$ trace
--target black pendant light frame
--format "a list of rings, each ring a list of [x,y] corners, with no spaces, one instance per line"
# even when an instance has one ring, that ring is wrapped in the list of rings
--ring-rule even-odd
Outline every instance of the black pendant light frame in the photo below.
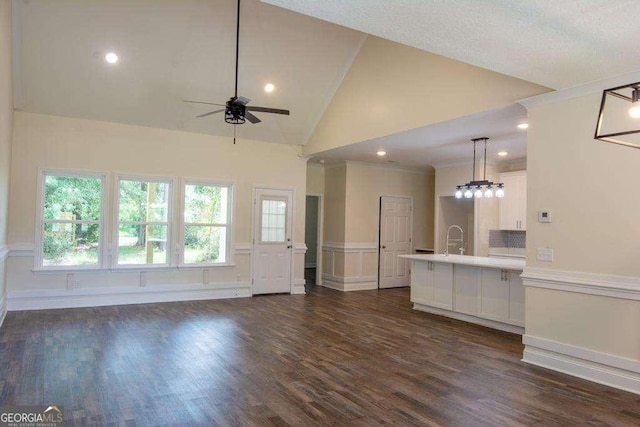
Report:
[[[461,193],[462,189],[470,191],[475,190],[482,190],[483,187],[490,189],[495,186],[499,189],[504,189],[504,183],[495,183],[486,179],[486,148],[489,137],[482,137],[478,138],[471,139],[474,145],[473,164],[472,180],[462,185],[456,185],[456,191]],[[476,146],[478,142],[484,142],[484,157],[483,180],[475,180],[476,172]],[[463,197],[456,195],[458,199]]]

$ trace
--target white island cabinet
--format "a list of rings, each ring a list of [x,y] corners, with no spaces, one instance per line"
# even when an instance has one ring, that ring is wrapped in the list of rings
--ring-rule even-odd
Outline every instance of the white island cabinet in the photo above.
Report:
[[[414,309],[434,313],[507,331],[522,334],[524,325],[524,289],[520,275],[526,263],[522,260],[453,255],[402,255],[412,261],[411,276],[411,300],[414,304]]]

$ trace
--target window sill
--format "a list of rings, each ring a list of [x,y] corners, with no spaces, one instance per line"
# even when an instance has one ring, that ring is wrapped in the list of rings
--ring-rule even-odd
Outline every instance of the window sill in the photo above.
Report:
[[[235,268],[237,265],[233,263],[227,263],[223,264],[206,264],[196,265],[174,266],[121,266],[110,268],[81,268],[83,267],[32,269],[33,274],[58,274],[81,273],[103,273],[107,272],[120,273],[141,272],[162,271],[196,270],[215,269],[226,269]]]

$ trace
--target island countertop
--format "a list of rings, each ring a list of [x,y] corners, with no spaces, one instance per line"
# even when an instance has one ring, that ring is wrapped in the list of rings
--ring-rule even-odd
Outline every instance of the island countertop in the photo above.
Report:
[[[426,261],[474,266],[514,270],[524,270],[526,262],[524,260],[516,259],[507,259],[461,255],[428,254],[422,255],[418,254],[412,255],[399,255],[400,257],[418,261]]]

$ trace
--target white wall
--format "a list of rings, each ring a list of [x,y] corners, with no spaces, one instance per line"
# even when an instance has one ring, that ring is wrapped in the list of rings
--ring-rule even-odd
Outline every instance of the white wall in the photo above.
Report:
[[[296,247],[294,275],[297,290],[303,289],[304,225],[306,182],[306,160],[299,158],[296,147],[240,140],[234,146],[228,138],[62,117],[16,112],[14,122],[11,186],[8,242],[12,249],[7,268],[10,308],[14,299],[33,300],[51,292],[61,295],[83,292],[121,293],[123,288],[139,290],[142,280],[139,272],[114,272],[76,273],[73,279],[78,289],[68,290],[68,275],[59,273],[32,273],[36,207],[36,185],[39,168],[53,168],[147,175],[197,178],[232,182],[235,188],[233,214],[233,243],[236,266],[227,268],[148,270],[145,291],[155,291],[166,284],[179,288],[164,299],[179,299],[180,286],[205,285],[206,292],[197,289],[201,298],[248,295],[250,282],[250,253],[252,230],[252,195],[254,186],[267,186],[293,188],[295,192],[294,242]]]
[[[528,135],[527,266],[523,276],[527,285],[526,312],[525,360],[531,362],[640,393],[640,246],[638,239],[640,233],[638,185],[640,158],[640,150],[597,141],[593,138],[601,92],[553,102],[527,108],[530,126]],[[553,262],[537,261],[536,248],[553,248]],[[552,223],[537,223],[537,212],[541,210],[549,210],[552,215]]]
[[[0,326],[4,319],[6,311],[6,256],[8,252],[7,241],[8,207],[11,149],[12,137],[13,107],[12,80],[12,6],[11,0],[0,0]]]

